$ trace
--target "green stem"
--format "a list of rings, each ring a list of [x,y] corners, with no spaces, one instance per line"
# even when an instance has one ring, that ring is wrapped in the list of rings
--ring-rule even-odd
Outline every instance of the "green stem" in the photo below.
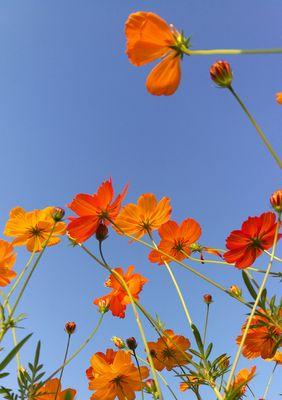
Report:
[[[34,257],[35,253],[35,251],[33,251],[24,267],[18,276],[16,280],[8,293],[4,302],[3,307],[5,307],[7,302],[9,301],[9,299],[17,287],[21,280],[23,276],[27,270],[31,263]]]
[[[274,256],[274,260],[281,262],[282,262],[282,259],[276,256]],[[267,250],[264,250],[264,253],[269,254],[267,255],[271,256],[271,252],[270,254]]]
[[[144,400],[144,396],[143,383],[141,371],[140,366],[137,355],[135,349],[133,349],[132,352],[133,355],[137,365],[139,376],[140,381],[140,385],[142,400]]]
[[[58,368],[44,381],[44,384],[51,379],[67,365],[84,349],[94,336],[98,330],[103,320],[104,314],[101,314],[97,324],[86,339],[70,357]]]
[[[277,366],[279,364],[276,362],[270,376],[268,381],[267,384],[265,391],[262,398],[265,400],[266,400],[266,397],[268,393],[272,380]]]
[[[210,304],[206,304],[207,306],[206,310],[205,323],[204,327],[203,342],[204,347],[205,345],[207,330],[208,322],[209,312],[209,308]]]
[[[16,330],[14,326],[11,327],[11,328],[13,340],[14,346],[17,346],[18,342],[17,339]],[[16,355],[17,369],[18,375],[20,370],[21,365],[20,360],[20,351],[18,351]],[[6,305],[9,315],[11,314],[11,308],[8,300],[7,299]]]
[[[272,48],[268,49],[222,49],[200,50],[191,50],[187,49],[187,50],[182,52],[188,55],[205,55],[203,56],[210,55],[252,55],[273,54],[281,54],[282,52],[282,48]]]
[[[70,343],[71,334],[68,334],[67,344],[63,361],[63,366],[61,370],[59,378],[59,382],[56,390],[55,399],[53,400],[57,400],[57,398],[58,394],[62,379],[65,366],[65,362],[66,362],[69,349]]]
[[[257,307],[266,284],[272,265],[275,253],[280,225],[280,214],[278,220],[276,227],[275,234],[272,251],[269,263],[264,277],[259,290],[251,312],[248,319],[241,341],[234,360],[228,379],[226,387],[227,391],[230,386],[237,366],[239,360],[243,349],[244,344],[254,316]]]
[[[247,108],[241,99],[232,87],[231,86],[228,88],[240,105],[241,107],[248,117],[251,123],[252,123],[260,137],[275,160],[280,168],[282,168],[282,161],[276,153],[270,144],[267,138],[260,127],[255,120],[248,110]]]

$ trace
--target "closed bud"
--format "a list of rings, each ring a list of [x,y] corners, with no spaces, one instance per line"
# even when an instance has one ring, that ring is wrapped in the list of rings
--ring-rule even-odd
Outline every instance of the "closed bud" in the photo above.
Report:
[[[67,322],[65,326],[65,331],[70,335],[74,333],[76,328],[76,323],[74,322]]]
[[[229,357],[225,356],[226,357],[223,357],[220,361],[218,365],[220,369],[224,371],[225,370],[229,367],[230,362],[229,361]]]
[[[231,86],[232,81],[233,77],[231,68],[229,63],[224,61],[217,61],[217,62],[213,64],[210,68],[210,76],[213,81],[220,87],[225,88],[230,88]]]
[[[279,189],[272,194],[270,198],[270,202],[273,208],[276,212],[281,213],[282,211],[282,189]]]
[[[134,351],[137,347],[137,343],[135,338],[133,337],[128,338],[126,339],[126,343],[129,349]]]
[[[124,349],[126,346],[124,340],[121,338],[115,336],[111,338],[112,341],[116,347],[120,349]]]
[[[159,398],[156,385],[154,380],[153,379],[149,379],[145,381],[144,387],[146,392],[154,395],[154,399],[158,399]]]
[[[108,230],[107,226],[103,223],[100,223],[96,231],[96,239],[101,242],[105,240],[108,236]]]
[[[213,301],[212,296],[209,294],[205,294],[203,297],[204,302],[208,305],[212,303]]]
[[[57,222],[61,221],[64,217],[65,213],[64,209],[60,207],[55,207],[53,212],[52,215],[54,221]]]
[[[229,290],[230,290],[230,291],[234,296],[239,297],[242,295],[242,290],[236,285],[232,285]]]

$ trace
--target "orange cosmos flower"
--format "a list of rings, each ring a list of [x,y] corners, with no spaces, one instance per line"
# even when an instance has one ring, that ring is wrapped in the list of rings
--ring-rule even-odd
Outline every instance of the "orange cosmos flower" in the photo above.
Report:
[[[275,362],[279,365],[282,365],[282,352],[280,351],[276,351],[275,355],[274,356],[274,357],[267,359],[264,360],[266,361],[270,361]]]
[[[272,212],[262,213],[259,217],[249,217],[242,225],[241,230],[232,231],[228,238],[226,240],[226,246],[228,250],[224,255],[224,259],[229,263],[235,263],[236,268],[243,269],[252,265],[258,256],[262,254],[264,250],[267,250],[272,247],[274,241],[276,226],[276,215]],[[279,240],[282,235],[278,235]]]
[[[46,384],[42,387],[40,389],[38,393],[34,399],[35,400],[65,400],[67,393],[69,397],[66,397],[70,400],[74,399],[76,394],[76,390],[72,389],[69,388],[62,391],[61,389],[61,385],[59,379],[55,378],[46,382]],[[57,397],[56,395],[57,392]]]
[[[176,259],[181,261],[187,257],[183,252],[190,256],[191,250],[190,246],[198,240],[201,235],[201,227],[195,220],[188,218],[179,225],[174,221],[169,221],[165,223],[160,227],[158,231],[161,238],[160,244],[157,246],[160,250],[170,255]],[[157,262],[159,265],[164,264],[164,261],[171,261],[170,257],[162,254],[156,250],[152,250],[149,255],[149,260],[152,262]]]
[[[279,189],[272,194],[270,198],[270,202],[274,210],[281,214],[282,210],[282,189]]]
[[[130,353],[127,351],[120,350],[116,352],[112,351],[109,354],[107,349],[107,354],[99,353],[94,354],[91,359],[91,369],[88,369],[87,375],[90,379],[89,384],[89,389],[95,391],[90,400],[114,400],[116,397],[120,400],[129,399],[127,400],[132,400],[136,399],[135,392],[140,390],[144,383],[140,382],[140,378],[138,369],[132,362]],[[140,372],[142,380],[148,377],[149,372],[147,367],[141,366],[140,368]]]
[[[0,286],[4,287],[8,285],[12,279],[16,276],[16,272],[12,270],[14,264],[16,259],[16,255],[13,248],[12,244],[1,239],[0,240]]]
[[[88,194],[78,194],[68,206],[73,211],[79,216],[77,217],[70,217],[71,222],[67,225],[67,230],[70,237],[80,243],[82,243],[91,237],[97,230],[100,223],[106,225],[110,224],[109,220],[114,220],[117,216],[120,210],[122,201],[126,195],[128,186],[123,189],[122,193],[117,196],[114,201],[114,193],[111,178],[110,180],[103,182],[98,189],[97,193],[92,195]]]
[[[130,298],[126,291],[118,281],[118,280],[112,273],[109,278],[105,283],[105,286],[113,290],[107,295],[101,297],[94,300],[94,305],[99,305],[101,302],[101,300],[107,303],[109,308],[114,316],[116,316],[120,318],[124,318],[125,314],[126,307],[130,302]],[[128,287],[131,294],[134,299],[138,300],[139,296],[138,296],[141,291],[144,285],[148,280],[144,277],[137,273],[133,273],[134,269],[134,266],[130,265],[127,270],[125,274],[122,268],[116,268],[114,269],[118,274],[122,276]]]
[[[227,400],[240,399],[243,394],[245,393],[248,382],[253,378],[255,374],[256,368],[254,365],[250,370],[246,369],[246,368],[239,371],[234,380],[230,388],[229,388],[225,398]]]
[[[60,242],[58,235],[64,235],[66,230],[64,222],[57,222],[54,228],[54,220],[52,216],[54,212],[55,207],[48,207],[41,210],[35,210],[27,212],[21,207],[14,207],[10,213],[10,218],[6,224],[4,232],[5,235],[11,237],[16,237],[12,243],[18,246],[26,245],[27,250],[31,252],[37,252],[42,250],[44,244],[52,232],[52,235],[48,242],[48,246],[52,246]]]
[[[181,77],[181,68],[180,64],[183,57],[183,53],[188,49],[189,43],[189,39],[187,39],[172,26],[167,24],[161,17],[151,12],[146,12],[140,11],[130,15],[125,25],[125,32],[127,40],[127,45],[126,52],[133,65],[141,66],[157,59],[162,58],[161,62],[154,67],[147,79],[146,86],[148,91],[154,95],[172,95],[177,89],[179,85]]]
[[[193,375],[188,375],[190,376],[187,376],[188,381],[182,382],[180,383],[179,388],[181,392],[187,391],[188,389],[196,387],[200,385],[201,381],[198,377]]]
[[[159,228],[163,224],[169,220],[171,212],[170,200],[166,197],[164,197],[158,202],[154,194],[149,193],[140,195],[136,205],[131,203],[125,206],[117,218],[115,222],[118,227],[115,228],[116,232],[122,235],[122,231],[127,234],[129,234],[137,238],[141,238],[145,234]]]
[[[276,94],[276,101],[278,104],[282,104],[282,92],[280,92]]]
[[[282,309],[278,309],[277,314],[270,316],[272,317],[271,321],[266,314],[265,318],[261,315],[255,315],[252,320],[250,328],[248,331],[246,339],[244,344],[242,353],[245,357],[249,359],[253,359],[259,357],[266,359],[274,357],[277,347],[281,346],[282,330]],[[237,345],[241,343],[242,338],[247,322],[246,320],[242,327],[242,334],[236,338]],[[265,314],[264,310],[259,310],[261,314]]]
[[[155,368],[159,371],[162,371],[165,367],[169,372],[173,368],[180,365],[185,365],[189,362],[188,360],[192,358],[189,354],[185,352],[190,346],[190,341],[183,336],[174,334],[173,330],[166,330],[163,332],[167,335],[161,337],[155,342],[148,342],[148,346],[150,350],[153,360]]]

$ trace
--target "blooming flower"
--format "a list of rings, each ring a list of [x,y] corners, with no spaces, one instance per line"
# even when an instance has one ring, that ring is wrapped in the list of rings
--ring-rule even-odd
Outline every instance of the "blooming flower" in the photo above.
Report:
[[[111,220],[114,220],[117,216],[120,210],[122,201],[126,195],[128,186],[123,189],[122,193],[117,196],[115,200],[113,200],[114,194],[111,178],[110,180],[103,182],[98,189],[97,193],[92,195],[88,194],[78,194],[68,206],[73,211],[79,216],[77,217],[70,217],[71,222],[67,225],[67,230],[70,237],[80,243],[82,243],[91,237],[97,230],[100,224],[109,225]]]
[[[179,386],[180,391],[183,392],[189,389],[199,385],[201,382],[201,380],[196,376],[192,375],[188,375],[187,378],[188,380],[184,382],[181,382]]]
[[[157,250],[152,250],[149,255],[149,260],[152,262],[156,262],[160,265],[164,263],[164,261],[170,261],[169,255],[176,259],[181,261],[186,258],[191,252],[190,246],[198,240],[201,235],[201,227],[195,220],[188,218],[179,225],[174,221],[169,221],[165,223],[160,227],[158,231],[161,238],[158,248],[169,256],[165,256]],[[186,253],[186,255],[182,253]]]
[[[271,358],[265,360],[267,361],[272,361],[280,365],[282,365],[282,351],[276,351],[275,355]]]
[[[150,350],[155,367],[158,371],[162,371],[165,367],[169,372],[173,368],[180,365],[186,365],[192,357],[188,353],[184,352],[190,347],[190,341],[183,336],[174,334],[173,330],[165,330],[164,335],[157,340],[157,342],[148,342],[148,346]]]
[[[235,399],[239,399],[245,393],[247,384],[253,378],[255,374],[256,368],[254,365],[250,370],[246,369],[246,368],[239,371],[234,380],[226,395],[225,399],[231,400]]]
[[[91,369],[87,369],[87,375],[90,380],[89,383],[89,389],[94,391],[94,393],[91,397],[91,400],[114,400],[116,397],[120,400],[129,399],[127,400],[132,400],[136,399],[135,392],[140,391],[144,384],[140,379],[138,368],[132,362],[130,353],[127,351],[120,350],[116,352],[113,351],[105,354],[99,353],[94,354],[91,359]],[[148,377],[149,372],[147,367],[141,366],[140,368],[140,372],[142,380]]]
[[[112,289],[110,293],[94,300],[94,305],[99,305],[101,302],[101,300],[106,302],[113,315],[124,319],[126,307],[130,302],[130,298],[126,291],[118,281],[118,277],[117,279],[112,273],[109,278],[105,283],[105,286]],[[138,296],[142,289],[144,285],[148,280],[144,277],[137,273],[133,273],[134,269],[134,266],[130,265],[127,270],[125,274],[122,268],[115,268],[114,270],[123,278],[126,283],[131,294],[134,299],[138,299]]]
[[[39,210],[35,210],[27,212],[21,207],[16,207],[11,210],[9,219],[5,226],[4,235],[15,238],[12,243],[18,246],[26,245],[27,250],[31,252],[35,251],[36,252],[41,251],[47,239],[49,239],[47,245],[50,246],[54,245],[60,242],[59,235],[64,235],[66,231],[64,222],[57,222],[54,227],[54,223],[53,215],[55,207],[49,207]]]
[[[133,65],[141,66],[160,58],[162,59],[160,63],[155,66],[147,78],[146,87],[149,92],[154,95],[172,95],[177,89],[179,85],[181,77],[181,68],[180,64],[183,57],[183,53],[188,50],[189,39],[187,39],[172,26],[167,24],[161,17],[151,12],[145,12],[141,11],[132,14],[129,16],[125,26],[125,32],[127,40],[127,45],[126,52]]]
[[[226,246],[228,250],[224,255],[224,259],[229,263],[235,263],[236,268],[243,269],[252,265],[258,256],[262,254],[264,250],[267,250],[272,247],[274,240],[276,228],[275,214],[271,212],[261,214],[259,217],[249,217],[242,225],[241,230],[232,231],[228,238],[226,240]],[[282,236],[278,235],[278,239]]]
[[[16,272],[12,270],[14,264],[16,259],[16,255],[13,248],[12,244],[1,239],[0,240],[0,286],[4,287],[8,285],[12,279],[16,276]]]
[[[164,197],[158,202],[154,194],[149,193],[140,195],[136,205],[131,203],[125,206],[120,213],[115,222],[117,226],[115,229],[119,234],[125,233],[140,238],[145,234],[159,228],[163,224],[169,220],[171,212],[170,200],[166,197]]]
[[[278,104],[282,104],[282,92],[280,92],[276,94],[276,100]]]
[[[277,349],[277,346],[281,345],[282,325],[282,309],[279,309],[275,315],[271,315],[272,319],[269,319],[267,314],[263,310],[259,310],[261,313],[267,315],[264,317],[261,315],[255,315],[252,320],[251,325],[248,331],[243,348],[242,354],[249,359],[253,359],[258,357],[262,357],[264,359],[272,358],[274,356]],[[237,345],[241,343],[242,338],[247,322],[246,320],[242,327],[242,334],[236,338]]]
[[[61,386],[59,379],[55,378],[46,382],[44,386],[40,388],[38,392],[34,398],[34,400],[64,400],[67,398],[68,400],[72,400],[74,399],[76,394],[76,390],[72,389],[69,388],[62,391]],[[68,393],[68,397],[66,397],[67,395]]]

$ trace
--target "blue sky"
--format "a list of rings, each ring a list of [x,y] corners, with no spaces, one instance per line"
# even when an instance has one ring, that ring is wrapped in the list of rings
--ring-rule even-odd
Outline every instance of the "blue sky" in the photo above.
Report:
[[[141,193],[154,192],[159,198],[166,195],[172,198],[173,218],[179,221],[188,217],[196,219],[203,227],[202,243],[212,246],[222,247],[229,232],[240,227],[242,220],[269,210],[269,195],[281,185],[280,171],[228,91],[216,89],[209,77],[209,66],[222,56],[184,58],[182,82],[176,95],[164,98],[154,97],[145,92],[145,79],[151,67],[136,68],[128,62],[125,52],[124,23],[130,13],[140,10],[153,11],[192,37],[192,48],[261,48],[282,47],[281,3],[277,0],[221,1],[195,0],[159,1],[61,1],[16,0],[12,2],[0,1],[0,129],[2,140],[0,151],[0,168],[2,172],[2,195],[0,221],[3,228],[11,208],[20,205],[29,210],[50,205],[65,205],[79,192],[94,193],[103,180],[112,176],[117,193],[128,181],[130,185],[127,201],[135,201]],[[66,321],[75,320],[79,328],[73,338],[72,349],[78,346],[97,321],[98,314],[91,301],[106,292],[103,283],[107,276],[77,248],[72,249],[64,239],[62,245],[51,249],[47,252],[28,289],[20,309],[28,314],[24,333],[34,331],[33,337],[23,353],[23,361],[31,358],[36,340],[42,338],[42,355],[48,373],[59,365],[63,356],[66,337],[63,328]],[[282,109],[275,103],[274,94],[282,89],[282,55],[222,57],[230,63],[234,72],[234,86],[258,120],[277,152],[282,154],[281,131]],[[105,246],[106,256],[113,266],[134,264],[149,280],[140,298],[152,313],[157,312],[169,328],[173,326],[177,333],[191,336],[170,281],[163,269],[149,264],[146,250],[112,234]],[[232,356],[236,350],[235,340],[245,316],[246,310],[176,265],[175,271],[190,306],[192,315],[199,327],[203,325],[204,307],[200,298],[209,291],[214,297],[209,335],[216,342],[215,355],[227,351]],[[92,354],[111,346],[110,339],[113,335],[125,337],[139,335],[130,310],[126,320],[115,319],[108,314],[98,336],[65,372],[63,385],[78,388],[78,400],[90,397],[84,372]],[[198,269],[228,287],[234,283],[240,284],[240,273],[232,269],[197,265]],[[254,383],[257,395],[261,396],[271,369],[271,364],[264,364]],[[275,400],[279,391],[277,373],[269,398]],[[24,249],[19,249],[17,270],[28,256]],[[278,291],[278,282],[271,280],[270,291]],[[92,239],[88,245],[95,251],[97,244]],[[155,340],[154,332],[148,330],[148,339]],[[252,365],[244,358],[239,365],[246,366]],[[265,267],[265,259],[260,259],[257,266]]]

